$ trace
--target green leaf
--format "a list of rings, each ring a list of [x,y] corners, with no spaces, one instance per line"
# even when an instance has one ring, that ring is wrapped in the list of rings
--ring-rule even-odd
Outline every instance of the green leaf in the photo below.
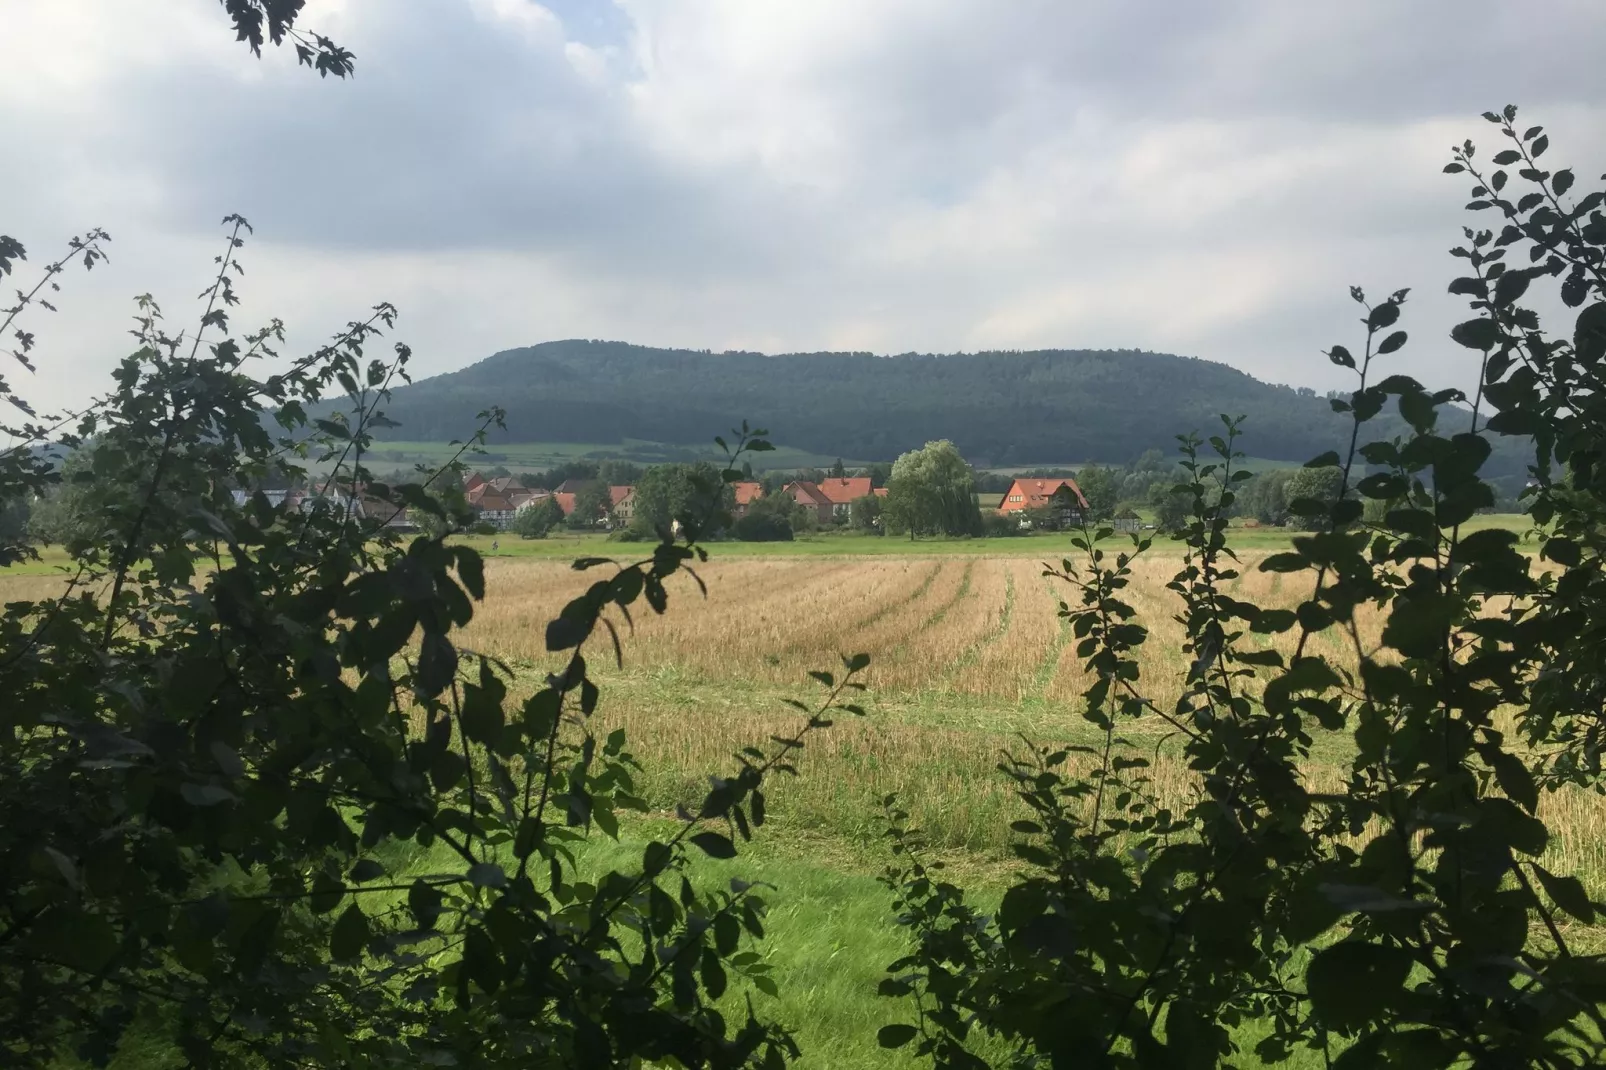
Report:
[[[1255,617],[1250,625],[1252,632],[1273,634],[1289,631],[1297,622],[1297,616],[1293,611],[1278,609],[1263,609]]]
[[[433,927],[442,912],[443,896],[439,889],[419,879],[415,881],[408,891],[408,906],[419,926],[426,929]]]
[[[438,695],[450,684],[456,672],[458,661],[457,651],[442,632],[426,632],[422,640],[416,678],[416,685],[419,692],[428,698]]]
[[[1478,833],[1488,832],[1495,836],[1500,843],[1533,857],[1541,856],[1548,845],[1549,831],[1543,822],[1525,812],[1509,799],[1498,797],[1486,797],[1478,803],[1480,818],[1471,831]]]
[[[690,842],[700,848],[705,854],[717,859],[728,859],[736,857],[737,852],[731,840],[724,835],[712,832],[703,832],[690,837]]]
[[[1557,906],[1585,924],[1593,924],[1596,916],[1595,908],[1580,880],[1573,876],[1556,876],[1536,863],[1531,866],[1547,893]]]
[[[481,862],[470,866],[467,872],[468,879],[476,886],[497,888],[504,887],[507,881],[506,872],[500,864],[493,862]]]
[[[1606,302],[1599,302],[1584,309],[1578,316],[1575,322],[1574,345],[1579,359],[1584,362],[1600,361],[1606,354]]]
[[[1499,166],[1508,166],[1522,160],[1522,154],[1515,150],[1507,149],[1499,152],[1492,157],[1492,162]]]
[[[1306,973],[1307,992],[1318,1015],[1331,1026],[1340,1029],[1356,1029],[1385,1014],[1401,995],[1412,964],[1411,954],[1399,947],[1348,940],[1318,951],[1311,960]]]
[[[1497,781],[1505,794],[1531,814],[1536,810],[1538,800],[1539,789],[1529,769],[1517,756],[1500,748],[1496,745],[1483,754],[1493,769]]]
[[[1406,331],[1395,331],[1388,336],[1379,344],[1378,353],[1384,355],[1392,353],[1403,347],[1409,338]]]
[[[1507,271],[1500,276],[1496,283],[1493,303],[1498,307],[1508,306],[1520,298],[1529,286],[1529,278],[1525,271]]]
[[[1259,564],[1259,570],[1266,572],[1279,572],[1284,573],[1300,571],[1310,567],[1310,561],[1301,554],[1293,552],[1283,552],[1268,556]]]
[[[594,618],[582,618],[565,614],[553,619],[547,626],[545,639],[547,650],[555,652],[579,646],[588,637],[594,622]]]
[[[1393,325],[1399,319],[1400,313],[1399,305],[1393,299],[1382,303],[1372,309],[1367,318],[1367,326],[1373,330],[1381,330]]]
[[[1410,597],[1402,596],[1395,601],[1383,631],[1383,642],[1409,657],[1428,657],[1439,653],[1443,648],[1449,627],[1457,612],[1458,604],[1455,599],[1438,593],[1424,592]]]
[[[1334,345],[1327,355],[1332,363],[1339,366],[1352,369],[1356,368],[1356,363],[1353,357],[1347,349],[1340,345]]]
[[[468,593],[477,601],[483,600],[485,593],[484,566],[483,559],[471,547],[459,546],[454,548],[458,575]]]
[[[1498,342],[1499,332],[1496,323],[1489,318],[1478,318],[1461,323],[1452,328],[1451,333],[1452,339],[1467,348],[1484,351],[1491,349]]]
[[[918,1035],[919,1031],[914,1025],[900,1023],[883,1026],[878,1032],[877,1039],[880,1047],[888,1049],[900,1048],[906,1045]]]
[[[350,871],[350,879],[356,883],[363,883],[376,879],[385,874],[385,867],[376,860],[369,858],[359,860]]]
[[[333,929],[330,940],[330,956],[337,961],[349,961],[359,957],[368,937],[368,920],[357,903],[353,901],[341,915]]]
[[[118,950],[117,931],[103,915],[85,912],[75,907],[59,905],[47,912],[27,930],[26,946],[33,955],[87,972],[99,971]]]

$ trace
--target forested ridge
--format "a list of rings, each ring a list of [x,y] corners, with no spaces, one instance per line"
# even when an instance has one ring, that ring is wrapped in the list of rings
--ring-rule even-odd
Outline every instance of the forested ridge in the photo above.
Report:
[[[935,438],[950,438],[973,463],[992,466],[1077,461],[1124,462],[1152,447],[1174,447],[1174,431],[1214,426],[1220,413],[1246,416],[1244,447],[1251,455],[1299,462],[1343,443],[1349,423],[1321,396],[1267,383],[1215,361],[1133,350],[1048,350],[944,355],[847,353],[764,354],[652,348],[617,342],[568,340],[503,351],[467,367],[396,390],[389,415],[401,425],[382,434],[411,441],[457,438],[487,404],[503,405],[508,425],[492,441],[615,441],[624,438],[699,444],[729,423],[729,413],[742,413],[789,446],[864,460],[886,460]]]

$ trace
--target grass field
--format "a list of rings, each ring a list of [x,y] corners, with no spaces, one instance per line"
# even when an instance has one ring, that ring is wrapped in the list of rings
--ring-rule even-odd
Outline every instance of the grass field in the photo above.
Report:
[[[815,697],[809,669],[837,669],[839,653],[870,653],[865,718],[840,720],[807,746],[797,779],[780,781],[770,792],[770,823],[736,861],[700,863],[705,880],[735,873],[776,884],[765,954],[782,989],[778,1005],[753,993],[800,1033],[807,1067],[846,1068],[914,1065],[875,1046],[876,1027],[908,1016],[905,1007],[874,995],[884,966],[902,953],[899,933],[890,923],[887,893],[874,880],[885,864],[879,798],[893,791],[957,875],[986,901],[997,894],[1009,869],[1008,824],[1021,810],[995,766],[1003,752],[1037,742],[1090,742],[1077,697],[1086,679],[1058,616],[1058,601],[1072,593],[1040,567],[1073,552],[1065,535],[993,540],[920,540],[831,535],[782,544],[716,544],[711,562],[699,567],[707,597],[687,578],[673,586],[668,615],[637,614],[633,628],[621,623],[625,665],[617,668],[599,647],[591,659],[603,696],[594,720],[599,734],[623,727],[644,772],[638,783],[655,814],[701,798],[708,774],[731,770],[733,752],[794,729],[800,716],[783,701]],[[527,541],[507,536],[470,540],[487,553],[487,597],[461,642],[503,660],[516,674],[515,700],[535,689],[554,663],[544,648],[544,624],[595,576],[567,567],[579,555],[641,556],[651,548],[589,536]],[[1139,566],[1129,597],[1152,630],[1143,686],[1163,705],[1176,698],[1183,671],[1174,596],[1163,586],[1179,563],[1175,545],[1161,540]],[[1563,791],[1541,804],[1555,835],[1546,862],[1597,889],[1606,875],[1606,806],[1594,795]],[[1290,607],[1303,595],[1310,578],[1256,572],[1254,562],[1288,543],[1287,532],[1252,528],[1241,532],[1245,569],[1232,594]],[[1157,790],[1180,804],[1194,788],[1160,724],[1137,721],[1124,734],[1154,752]],[[1344,737],[1320,737],[1304,773],[1313,785],[1339,787],[1348,753]],[[590,865],[638,857],[646,823],[665,817],[625,822],[620,845],[598,835],[584,856]],[[0,576],[0,599],[40,597],[62,581],[45,566]],[[1606,944],[1606,932],[1574,925],[1567,938],[1576,947]],[[1521,528],[1521,517],[1479,517],[1476,525]],[[1379,621],[1367,616],[1362,632],[1375,640]],[[1286,648],[1287,636],[1263,640]]]

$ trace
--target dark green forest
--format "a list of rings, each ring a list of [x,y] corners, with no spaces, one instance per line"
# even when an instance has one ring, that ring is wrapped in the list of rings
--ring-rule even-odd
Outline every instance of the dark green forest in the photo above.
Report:
[[[1346,443],[1350,422],[1321,395],[1260,381],[1219,362],[1143,351],[1052,350],[966,354],[877,356],[867,353],[764,354],[663,349],[604,341],[566,340],[503,351],[468,367],[395,390],[389,416],[400,425],[378,434],[408,441],[454,439],[489,403],[505,406],[508,426],[491,441],[606,441],[633,438],[674,443],[703,443],[709,427],[724,427],[731,413],[742,413],[786,444],[826,454],[885,461],[934,439],[947,438],[977,467],[1073,462],[1125,462],[1154,447],[1171,450],[1177,430],[1212,427],[1221,413],[1245,416],[1244,450],[1252,456],[1299,462]],[[1407,429],[1391,408],[1379,422]],[[1497,456],[1486,474],[1505,474]]]

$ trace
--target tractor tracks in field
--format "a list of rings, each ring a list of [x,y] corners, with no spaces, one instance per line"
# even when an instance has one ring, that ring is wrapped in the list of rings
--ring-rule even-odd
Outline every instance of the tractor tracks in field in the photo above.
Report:
[[[987,648],[1004,638],[1010,628],[1016,604],[1016,593],[1013,573],[1006,567],[1003,572],[1005,586],[1003,604],[996,624],[992,630],[981,636],[967,647],[944,674],[943,686],[948,686],[963,672],[980,659]]]
[[[889,661],[905,652],[916,639],[939,625],[958,604],[975,593],[973,586],[973,574],[976,562],[972,559],[967,561],[961,574],[960,583],[953,593],[918,624],[909,631],[895,644],[881,654],[882,658]],[[935,577],[935,573],[925,586],[929,588]]]
[[[1033,680],[1033,690],[1043,698],[1048,700],[1053,682],[1057,676],[1071,637],[1071,629],[1068,618],[1057,617],[1058,629],[1035,673]],[[1049,593],[1056,612],[1062,599],[1059,589],[1053,585],[1051,578],[1044,576],[1043,582]]]

